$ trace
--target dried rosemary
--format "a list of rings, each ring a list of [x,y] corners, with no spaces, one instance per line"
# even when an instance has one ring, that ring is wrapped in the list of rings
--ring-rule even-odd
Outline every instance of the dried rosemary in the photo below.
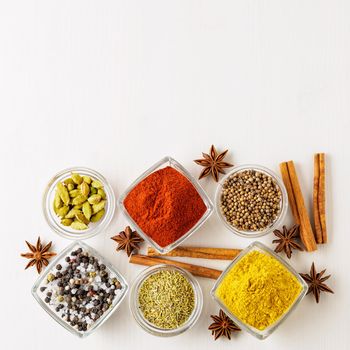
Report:
[[[176,329],[185,323],[192,313],[195,303],[194,291],[190,283],[187,278],[177,271],[168,271],[164,270],[155,273],[148,277],[143,283],[140,288],[138,298],[140,308],[145,319],[156,326],[163,329]]]

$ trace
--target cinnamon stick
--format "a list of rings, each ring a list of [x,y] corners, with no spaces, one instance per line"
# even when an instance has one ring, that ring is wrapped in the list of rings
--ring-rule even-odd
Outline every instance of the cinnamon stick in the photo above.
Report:
[[[319,215],[322,232],[322,243],[327,243],[328,237],[327,238],[326,216],[326,205],[325,200],[326,202],[325,181],[325,154],[320,152],[319,157],[319,180],[318,201]]]
[[[303,243],[307,251],[312,251],[317,250],[317,247],[314,235],[303,197],[294,165],[293,161],[289,161],[281,164],[280,166],[283,180],[285,184],[287,190],[292,211],[294,217],[296,222],[300,225],[300,236]]]
[[[184,269],[197,276],[209,278],[213,279],[217,279],[221,275],[222,271],[205,267],[171,260],[162,258],[156,258],[150,257],[143,255],[136,254],[131,256],[129,262],[135,264],[147,266],[152,266],[160,264],[166,264],[179,267]]]
[[[213,248],[195,247],[178,247],[167,253],[161,254],[151,247],[148,247],[147,255],[152,257],[159,256],[181,257],[198,258],[208,259],[227,260],[231,260],[237,256],[241,251],[240,249]]]
[[[288,194],[288,198],[292,213],[296,224],[300,225],[300,218],[296,201],[295,196],[289,174],[287,162],[284,162],[280,164],[280,169],[282,177],[282,179],[285,185]]]
[[[319,244],[323,242],[322,234],[322,230],[320,218],[319,205],[319,196],[320,164],[320,158],[319,154],[315,154],[314,157],[314,177],[313,198],[313,208],[314,222],[315,230],[316,242]]]

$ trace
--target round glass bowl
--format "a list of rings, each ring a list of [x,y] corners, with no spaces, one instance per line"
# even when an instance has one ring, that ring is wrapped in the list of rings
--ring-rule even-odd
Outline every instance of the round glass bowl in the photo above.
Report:
[[[142,271],[135,280],[131,289],[130,298],[130,309],[135,319],[139,326],[149,333],[156,336],[167,337],[178,335],[190,329],[198,320],[202,310],[203,304],[203,297],[200,285],[196,279],[188,272],[178,267],[163,264],[150,267]],[[140,310],[138,298],[140,289],[144,281],[149,277],[160,271],[176,271],[182,274],[190,283],[193,289],[195,297],[195,304],[192,313],[185,323],[178,328],[174,329],[162,329],[149,322],[143,315],[142,311]]]
[[[288,198],[286,190],[284,185],[282,181],[274,172],[267,168],[259,165],[243,165],[234,168],[231,172],[226,175],[220,181],[217,188],[215,196],[215,200],[216,212],[227,228],[236,234],[243,237],[247,237],[254,238],[263,236],[269,233],[273,230],[277,228],[283,221],[287,212],[288,208]],[[281,193],[280,210],[278,215],[275,220],[262,230],[256,231],[241,230],[227,222],[227,221],[221,210],[221,199],[222,189],[224,184],[229,177],[233,175],[246,170],[255,170],[271,177],[280,189]]]
[[[91,169],[83,167],[73,167],[61,171],[54,176],[50,181],[45,190],[42,203],[44,216],[48,224],[56,233],[65,238],[75,240],[81,240],[93,237],[104,230],[109,224],[114,214],[115,208],[115,196],[112,188],[105,178],[97,172]],[[94,179],[99,180],[103,184],[106,195],[105,213],[101,220],[95,223],[90,222],[86,230],[77,230],[70,228],[72,227],[62,225],[59,218],[54,211],[53,204],[57,183],[61,182],[70,177],[72,172],[77,173],[82,176],[86,175]]]

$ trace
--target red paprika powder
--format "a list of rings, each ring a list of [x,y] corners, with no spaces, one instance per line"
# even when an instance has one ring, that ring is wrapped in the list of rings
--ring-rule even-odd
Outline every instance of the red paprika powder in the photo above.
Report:
[[[174,168],[168,166],[152,173],[133,188],[124,201],[124,205],[129,214],[143,231],[145,233],[160,246],[164,247],[174,242],[190,230],[199,220],[207,210],[206,206],[196,189],[187,178]]]

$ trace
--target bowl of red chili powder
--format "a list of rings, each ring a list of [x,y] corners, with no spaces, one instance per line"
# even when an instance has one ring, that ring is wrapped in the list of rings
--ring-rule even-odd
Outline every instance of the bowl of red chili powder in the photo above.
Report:
[[[160,253],[165,253],[170,251],[180,244],[191,235],[206,221],[213,211],[213,206],[209,198],[198,183],[180,163],[170,157],[165,157],[142,174],[124,193],[119,199],[118,203],[121,210],[142,237]]]

